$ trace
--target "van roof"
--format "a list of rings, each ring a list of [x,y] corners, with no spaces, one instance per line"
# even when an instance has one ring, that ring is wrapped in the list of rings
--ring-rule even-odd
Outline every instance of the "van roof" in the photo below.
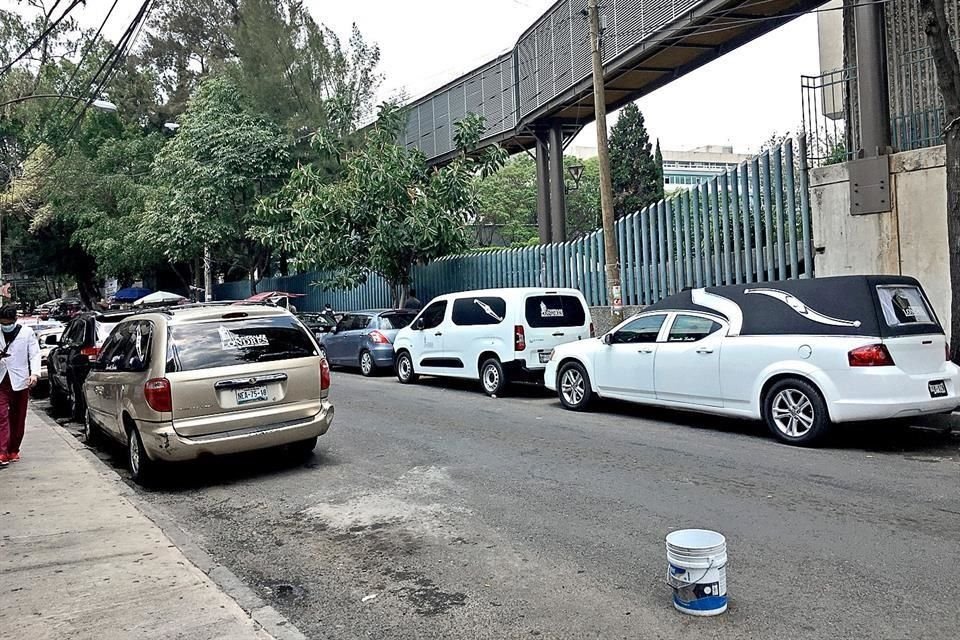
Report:
[[[144,311],[129,317],[131,319],[138,318],[158,320],[163,320],[170,324],[179,324],[221,319],[235,319],[247,317],[255,318],[260,317],[293,316],[290,312],[282,308],[271,305],[259,304],[246,304],[240,307],[236,306],[210,305],[191,305]]]
[[[572,295],[583,299],[582,293],[578,290],[573,288],[551,287],[510,287],[508,288],[498,288],[482,289],[454,292],[435,296],[432,300],[447,299],[454,297],[469,296],[488,296],[511,297],[519,297],[529,295]]]

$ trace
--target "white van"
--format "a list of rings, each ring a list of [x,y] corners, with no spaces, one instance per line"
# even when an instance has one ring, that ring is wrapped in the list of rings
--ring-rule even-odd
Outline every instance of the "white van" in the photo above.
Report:
[[[582,294],[576,289],[502,288],[454,293],[436,297],[424,308],[409,326],[399,331],[394,341],[397,378],[404,384],[415,382],[419,375],[480,379],[484,391],[489,395],[499,394],[507,383],[518,380],[542,382],[543,371],[554,347],[564,343],[590,338],[593,330],[589,309]]]

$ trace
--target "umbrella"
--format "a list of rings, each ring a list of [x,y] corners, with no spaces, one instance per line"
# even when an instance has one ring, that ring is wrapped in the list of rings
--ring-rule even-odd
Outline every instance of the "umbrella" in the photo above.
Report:
[[[118,290],[113,299],[117,302],[133,302],[151,293],[150,289],[139,287],[129,287]]]
[[[174,293],[163,291],[159,291],[145,296],[134,302],[134,306],[141,306],[163,304],[177,304],[185,300],[185,297]]]
[[[280,298],[284,297],[291,298],[296,298],[305,297],[305,294],[297,293],[291,293],[280,291],[269,291],[256,294],[244,300],[244,302],[263,302],[268,301],[274,298]]]

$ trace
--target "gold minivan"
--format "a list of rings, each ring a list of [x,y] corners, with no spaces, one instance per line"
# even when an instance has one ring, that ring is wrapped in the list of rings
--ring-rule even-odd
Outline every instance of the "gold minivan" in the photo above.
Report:
[[[137,482],[146,483],[157,471],[158,463],[189,460],[208,454],[227,454],[285,445],[306,454],[316,446],[318,436],[326,434],[335,413],[329,400],[330,370],[312,334],[288,311],[264,305],[218,306],[202,305],[136,314],[118,324],[102,346],[101,352],[83,386],[88,408],[83,433],[89,443],[103,432],[127,447],[131,473]]]

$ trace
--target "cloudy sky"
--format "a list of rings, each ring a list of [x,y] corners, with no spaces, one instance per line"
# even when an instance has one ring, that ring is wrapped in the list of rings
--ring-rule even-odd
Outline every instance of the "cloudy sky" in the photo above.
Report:
[[[645,97],[637,102],[646,117],[651,136],[659,138],[664,149],[684,149],[707,144],[731,144],[739,151],[753,151],[774,132],[796,131],[801,121],[800,75],[818,73],[816,15],[806,15]],[[382,56],[381,72],[386,76],[380,95],[385,98],[404,88],[413,97],[429,92],[513,46],[521,33],[552,4],[552,0],[485,0],[481,2],[462,0],[351,0],[347,2],[305,0],[315,19],[328,25],[346,39],[354,22],[369,40],[380,45]],[[89,0],[74,13],[84,26],[98,26],[113,0]],[[118,37],[140,4],[131,0],[120,0],[105,33]],[[579,145],[595,145],[595,130],[588,126],[575,143]],[[13,0],[0,0],[0,7],[8,8],[18,4]]]

